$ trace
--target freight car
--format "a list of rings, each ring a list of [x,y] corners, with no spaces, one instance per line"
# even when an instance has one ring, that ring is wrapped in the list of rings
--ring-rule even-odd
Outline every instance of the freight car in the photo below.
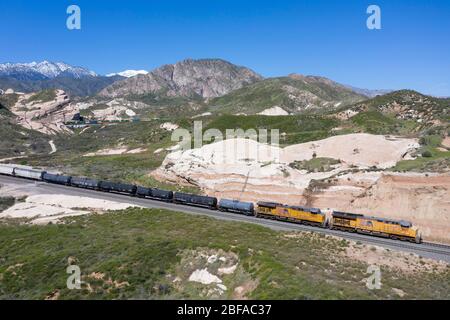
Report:
[[[30,179],[37,180],[42,180],[42,177],[45,172],[46,171],[41,171],[37,170],[20,168],[14,168],[14,176]]]
[[[65,185],[70,185],[72,177],[68,176],[52,174],[45,172],[44,172],[42,176],[42,180],[48,182],[56,184]]]
[[[411,222],[405,221],[400,221],[357,214],[334,211],[332,214],[332,219],[330,224],[330,228],[345,231],[383,237],[420,243],[422,242],[421,235],[417,227],[413,226]]]
[[[190,205],[195,206],[204,207],[216,210],[217,208],[217,198],[214,197],[202,196],[195,195],[177,192],[175,192],[173,198],[173,202],[176,203]]]
[[[236,200],[221,199],[218,204],[218,208],[220,211],[224,211],[237,213],[244,214],[250,216],[254,215],[254,204],[249,202],[243,202]]]
[[[14,168],[13,166],[1,165],[0,166],[0,174],[9,175],[11,176],[14,175]]]
[[[172,201],[174,194],[172,191],[168,191],[154,188],[152,188],[152,193],[151,197],[157,199],[167,201]]]
[[[99,189],[99,182],[98,180],[81,177],[72,177],[71,184],[72,186],[81,188],[97,190]]]
[[[119,183],[117,183],[106,181],[100,181],[99,184],[99,190],[107,192],[126,193],[124,194],[134,195],[136,194],[137,188],[135,185]]]
[[[257,206],[256,215],[257,217],[261,217],[304,224],[308,225],[317,226],[325,228],[327,226],[327,222],[326,215],[322,213],[320,209],[314,208],[309,208],[297,206],[290,206],[277,203],[263,202],[258,202]]]
[[[292,206],[271,202],[258,202],[256,211],[252,203],[223,199],[218,203],[217,198],[180,193],[151,188],[139,187],[135,185],[102,181],[87,178],[63,176],[48,173],[44,171],[14,167],[13,165],[0,165],[0,174],[10,175],[35,180],[45,181],[50,183],[63,184],[84,188],[119,193],[188,205],[203,207],[215,210],[226,211],[266,218],[330,228],[344,231],[353,232],[421,243],[422,239],[418,228],[407,221],[400,221],[357,214],[334,211],[329,223],[320,209]]]
[[[149,198],[166,201],[171,201],[173,198],[173,192],[171,191],[167,191],[154,188],[149,188],[138,186],[137,188],[136,195],[139,197],[145,198]]]

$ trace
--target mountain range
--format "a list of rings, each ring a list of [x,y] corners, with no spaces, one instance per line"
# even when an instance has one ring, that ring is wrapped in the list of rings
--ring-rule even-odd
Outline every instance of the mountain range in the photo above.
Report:
[[[166,65],[156,69],[145,75],[138,75],[115,83],[101,91],[99,94],[104,97],[108,97],[112,98],[120,96],[133,95],[144,95],[149,94],[172,97],[178,96],[208,98],[218,97],[245,86],[259,81],[264,78],[250,69],[232,64],[226,61],[218,59],[206,59],[196,60],[188,59],[177,63]]]
[[[197,60],[187,59],[174,64],[165,65],[150,72],[145,70],[127,70],[102,76],[86,68],[75,66],[62,62],[51,62],[47,61],[26,63],[8,63],[0,64],[0,90],[12,89],[16,91],[27,92],[37,91],[52,88],[64,89],[68,94],[83,97],[99,94],[104,97],[115,97],[127,95],[150,95],[173,97],[177,96],[207,98],[217,98],[248,85],[264,80],[262,76],[245,67],[237,66],[221,59],[203,59]],[[344,86],[357,94],[370,98],[391,92],[391,90],[373,90],[361,89],[351,86]]]
[[[41,62],[21,63],[10,63],[0,64],[0,90],[12,89],[16,91],[28,93],[53,88],[65,90],[69,94],[75,96],[86,96],[95,95],[104,88],[116,81],[123,79],[124,77],[117,75],[110,77],[100,76],[92,71],[82,67],[72,66],[62,62],[52,62],[45,61]]]
[[[0,64],[0,77],[7,77],[19,80],[38,80],[53,79],[59,76],[64,77],[78,79],[86,77],[96,77],[97,73],[81,67],[72,66],[62,62],[52,63],[54,62],[42,61],[44,62],[18,63],[12,63]]]
[[[16,91],[28,93],[53,88],[65,90],[70,96],[86,97],[96,96],[102,99],[123,98],[153,103],[157,105],[164,101],[166,106],[176,99],[182,98],[184,102],[206,103],[209,108],[238,113],[257,113],[269,108],[279,107],[289,113],[296,113],[311,109],[326,107],[330,108],[349,105],[391,92],[391,90],[369,90],[341,84],[323,77],[294,74],[285,77],[265,78],[249,68],[238,66],[222,59],[187,59],[176,63],[164,65],[149,72],[144,70],[127,70],[102,76],[86,68],[74,66],[61,62],[51,62],[47,61],[26,63],[10,63],[0,64],[0,90],[4,91],[10,88]]]

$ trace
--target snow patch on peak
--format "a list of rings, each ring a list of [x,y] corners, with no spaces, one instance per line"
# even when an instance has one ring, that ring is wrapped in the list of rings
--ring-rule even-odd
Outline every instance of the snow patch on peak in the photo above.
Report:
[[[145,75],[149,73],[148,71],[144,70],[126,70],[121,72],[115,73],[111,73],[106,75],[107,77],[111,77],[119,75],[127,78],[133,77],[139,75]]]

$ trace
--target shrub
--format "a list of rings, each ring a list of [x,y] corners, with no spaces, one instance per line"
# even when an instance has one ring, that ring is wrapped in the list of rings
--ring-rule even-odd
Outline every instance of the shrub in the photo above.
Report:
[[[428,151],[424,151],[422,154],[422,157],[427,158],[431,158],[433,156],[431,152],[427,150]]]

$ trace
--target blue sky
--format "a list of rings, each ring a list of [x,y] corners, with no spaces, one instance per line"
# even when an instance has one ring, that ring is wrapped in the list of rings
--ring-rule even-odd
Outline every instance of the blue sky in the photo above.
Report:
[[[72,0],[16,0],[0,2],[0,35],[3,39],[0,51],[0,62],[61,61],[86,67],[102,74],[130,69],[152,69],[166,63],[173,63],[186,58],[220,58],[249,67],[267,77],[296,73],[326,76],[339,82],[370,89],[384,88],[391,89],[411,88],[428,94],[450,97],[450,0],[385,0],[350,0],[295,0],[254,1],[236,0],[139,0],[118,1]],[[66,27],[66,9],[72,3],[81,7],[82,30],[69,31]],[[382,12],[382,30],[368,30],[366,8],[372,4],[380,5]]]

